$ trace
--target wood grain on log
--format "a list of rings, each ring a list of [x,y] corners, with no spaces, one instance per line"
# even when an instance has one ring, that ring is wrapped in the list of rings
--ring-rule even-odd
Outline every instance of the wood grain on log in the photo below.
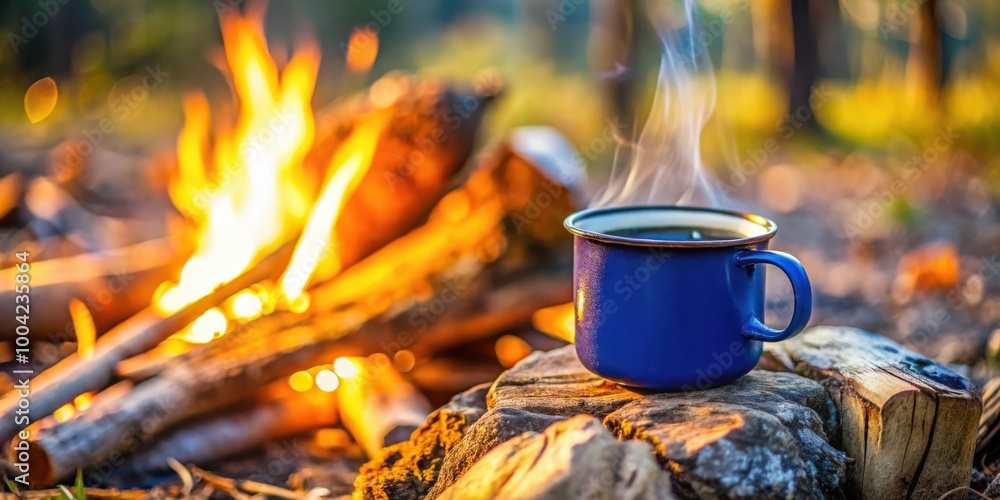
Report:
[[[549,426],[543,433],[525,433],[499,445],[472,466],[467,473],[436,497],[449,500],[505,498],[518,499],[653,499],[672,499],[668,475],[659,467],[651,456],[649,444],[633,441],[618,441],[593,417],[581,415]]]
[[[978,428],[977,443],[974,459],[974,466],[989,474],[997,474],[1000,470],[1000,378],[993,378],[986,383],[982,391],[983,411]]]
[[[886,338],[856,329],[835,327],[816,327],[791,340],[770,346],[766,356],[789,369],[820,382],[825,386],[839,410],[842,431],[841,446],[854,461],[848,470],[849,493],[859,498],[936,498],[955,488],[968,486],[976,442],[976,430],[982,410],[982,401],[975,387],[965,378],[925,357],[907,350]]]

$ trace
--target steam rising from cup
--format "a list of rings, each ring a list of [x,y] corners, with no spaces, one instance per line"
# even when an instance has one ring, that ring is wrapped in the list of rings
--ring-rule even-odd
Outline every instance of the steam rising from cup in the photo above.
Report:
[[[663,47],[655,94],[644,126],[633,142],[622,141],[616,151],[610,177],[606,187],[590,203],[590,207],[650,204],[707,206],[718,207],[726,205],[726,197],[714,176],[703,164],[699,149],[703,129],[714,109],[716,95],[713,69],[706,47],[698,43],[696,17],[693,11],[693,0],[684,0],[685,26],[672,31],[660,30],[660,37]]]

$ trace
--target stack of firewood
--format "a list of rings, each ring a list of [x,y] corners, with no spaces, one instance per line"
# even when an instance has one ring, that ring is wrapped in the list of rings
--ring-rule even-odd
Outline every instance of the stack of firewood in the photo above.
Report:
[[[174,313],[165,314],[149,304],[153,287],[178,269],[167,244],[155,240],[130,247],[33,264],[33,301],[56,313],[49,317],[38,315],[34,330],[62,329],[74,319],[63,312],[81,291],[100,288],[123,275],[138,277],[92,318],[97,339],[92,352],[63,351],[64,358],[31,380],[31,426],[24,430],[15,418],[20,398],[15,390],[0,397],[0,440],[28,441],[32,485],[44,486],[71,479],[79,470],[108,463],[123,471],[168,470],[172,460],[201,465],[259,446],[263,442],[341,423],[367,453],[374,454],[385,445],[406,440],[432,408],[419,387],[398,373],[392,361],[402,352],[413,360],[426,360],[443,351],[526,326],[536,310],[570,300],[569,240],[560,223],[577,206],[581,174],[566,143],[551,129],[522,129],[484,150],[467,169],[480,121],[498,88],[478,88],[474,94],[439,83],[391,75],[380,81],[378,99],[366,94],[335,105],[317,116],[317,141],[308,161],[326,162],[359,125],[388,112],[373,162],[335,227],[343,270],[309,287],[310,305],[304,310],[272,309],[205,344],[185,346],[179,353],[170,337],[244,289],[271,284],[289,262],[292,244],[285,245],[227,284]],[[291,375],[331,363],[339,378],[335,394],[295,392],[286,382]],[[92,395],[89,405],[64,422],[49,416],[82,395]],[[12,300],[14,279],[0,278],[0,297]],[[394,97],[386,103],[385,88],[392,87]]]

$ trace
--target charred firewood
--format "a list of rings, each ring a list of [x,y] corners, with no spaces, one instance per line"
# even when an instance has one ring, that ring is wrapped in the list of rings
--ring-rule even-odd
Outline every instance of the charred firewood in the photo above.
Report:
[[[147,306],[155,288],[174,272],[174,250],[166,240],[151,240],[122,248],[30,263],[30,288],[32,300],[46,308],[44,315],[31,315],[31,329],[34,338],[43,338],[55,342],[67,342],[75,340],[68,306],[72,299],[81,300],[92,313],[98,334],[102,334]],[[9,304],[13,310],[17,268],[0,270],[0,304]],[[14,314],[0,318],[0,340],[10,340],[16,336]]]
[[[168,459],[173,458],[181,463],[203,465],[250,450],[266,442],[297,435],[307,431],[330,426],[339,421],[335,395],[314,390],[304,393],[293,392],[283,381],[272,384],[259,400],[233,410],[178,426],[129,458],[120,473],[166,470],[169,466]]]
[[[329,161],[343,142],[365,117],[378,110],[388,110],[388,125],[379,138],[378,147],[371,165],[337,222],[335,230],[342,242],[338,255],[342,267],[349,266],[418,225],[453,182],[453,177],[467,161],[483,116],[499,90],[479,88],[470,93],[436,81],[424,81],[402,75],[389,75],[376,82],[367,94],[332,106],[317,118],[317,144],[310,156],[313,162]]]
[[[423,226],[400,238],[313,292],[313,314],[297,326],[226,339],[226,335],[182,360],[173,359],[159,375],[136,386],[130,395],[94,408],[80,416],[33,437],[32,469],[41,484],[50,483],[122,449],[127,444],[146,441],[184,419],[246,399],[253,388],[339,357],[383,352],[390,356],[401,350],[440,349],[527,324],[536,309],[569,301],[571,287],[568,262],[539,256],[521,248],[546,248],[539,234],[556,235],[564,215],[545,217],[530,209],[531,204],[544,205],[543,210],[572,209],[572,190],[559,181],[569,174],[547,172],[536,177],[552,180],[548,186],[525,184],[508,185],[497,182],[508,165],[532,163],[526,156],[506,146],[460,189],[443,198]],[[534,194],[527,197],[528,207],[505,202],[504,191],[512,186]],[[559,221],[558,228],[546,228],[548,221]],[[540,224],[529,231],[524,224]],[[512,221],[521,216],[521,225]]]
[[[978,433],[973,466],[989,474],[997,474],[1000,470],[1000,378],[993,378],[985,384],[982,392],[983,406],[983,412],[979,422]]]
[[[448,318],[437,309],[457,294],[474,295],[473,285],[485,291],[524,278],[541,286],[539,296],[564,285],[530,276],[540,268],[565,266],[570,235],[562,228],[562,219],[581,203],[579,165],[571,163],[574,154],[564,140],[550,129],[519,129],[510,140],[483,157],[478,170],[462,187],[446,195],[431,212],[426,223],[310,291],[312,306],[306,316],[319,311],[385,309],[388,305],[432,299],[433,306],[414,306],[400,323],[402,331],[422,334],[420,355],[427,355],[440,349],[434,338],[423,333],[432,319],[446,325]],[[257,337],[310,321],[307,317],[284,312],[258,320],[178,358],[169,358],[154,352],[124,362],[117,368],[120,376],[137,382],[154,376],[171,365],[228,351],[239,338]],[[511,318],[534,312],[536,304],[521,304],[516,291],[509,296],[495,294],[496,308],[512,312]],[[501,330],[483,321],[479,328],[486,336]],[[450,272],[436,290],[427,279]],[[486,262],[493,268],[485,276],[477,271]],[[445,334],[442,345],[450,344]]]
[[[114,368],[120,361],[148,350],[193,321],[206,311],[241,290],[269,277],[287,261],[291,249],[286,246],[234,280],[173,314],[164,314],[152,306],[145,309],[114,328],[97,341],[93,355],[85,359],[76,354],[71,355],[34,379],[31,386],[31,409],[36,418],[45,417],[84,392],[101,390],[112,382]],[[15,391],[0,397],[0,415],[6,417],[0,424],[0,436],[10,439],[20,430],[14,419],[20,397]]]
[[[468,98],[443,85],[419,85],[407,83],[392,100],[384,96],[372,100],[374,112],[345,116],[345,138],[350,136],[353,129],[388,114],[387,126],[379,131],[377,151],[371,167],[345,208],[341,219],[363,221],[364,228],[335,227],[339,237],[338,260],[341,266],[345,266],[370,253],[414,226],[444,193],[452,177],[464,163],[469,153],[482,114],[491,95],[483,97],[481,105],[452,127],[449,109]],[[102,338],[95,357],[84,364],[71,357],[40,377],[34,389],[33,410],[45,416],[83,391],[100,390],[111,381],[111,370],[119,361],[147,351],[229,296],[271,275],[271,270],[284,268],[283,263],[276,266],[259,264],[245,274],[254,280],[238,279],[167,319],[152,309],[141,312],[115,328],[108,339]],[[419,155],[423,159],[420,171],[395,172],[400,160]],[[0,414],[13,410],[17,398],[0,398]],[[11,437],[17,430],[10,419],[0,427],[0,436]],[[402,175],[401,181],[392,183],[392,194],[386,191],[386,181],[393,175]],[[436,149],[424,153],[420,148],[429,140]]]

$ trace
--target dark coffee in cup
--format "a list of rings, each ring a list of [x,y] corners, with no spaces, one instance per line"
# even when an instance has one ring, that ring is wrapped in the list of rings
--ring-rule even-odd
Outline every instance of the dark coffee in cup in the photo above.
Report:
[[[661,226],[663,227],[642,227],[618,229],[606,232],[611,235],[632,238],[663,241],[714,241],[737,240],[745,238],[744,234],[723,229],[706,227]]]

